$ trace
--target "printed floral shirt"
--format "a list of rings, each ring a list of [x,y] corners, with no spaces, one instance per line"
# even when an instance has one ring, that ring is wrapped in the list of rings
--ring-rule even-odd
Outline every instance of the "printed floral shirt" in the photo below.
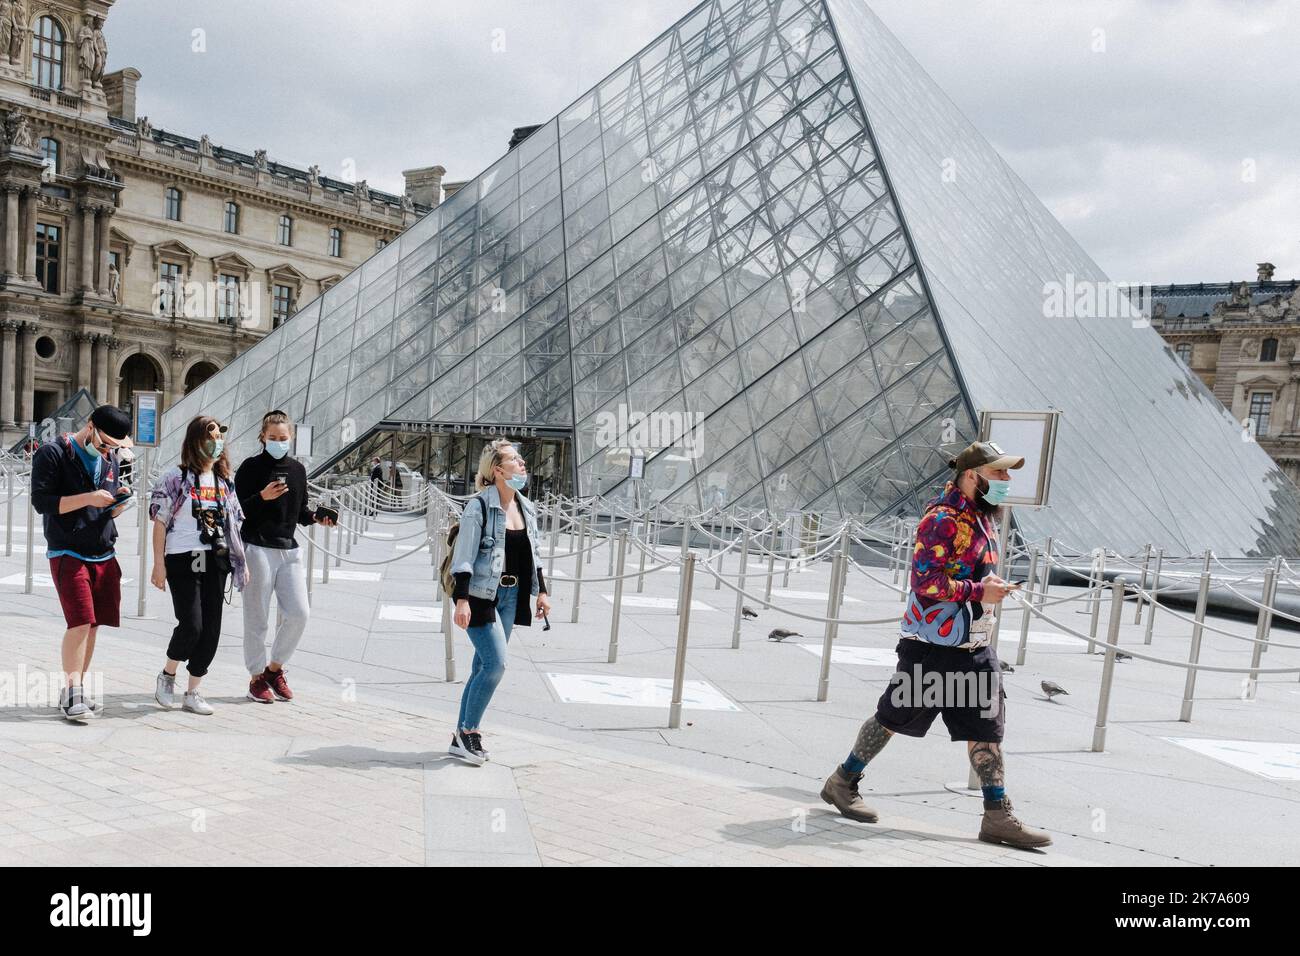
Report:
[[[939,495],[928,504],[924,515],[917,528],[910,578],[911,590],[927,608],[935,602],[981,602],[983,595],[982,577],[996,566],[998,558],[997,541],[991,537],[989,526],[973,503],[950,480]]]

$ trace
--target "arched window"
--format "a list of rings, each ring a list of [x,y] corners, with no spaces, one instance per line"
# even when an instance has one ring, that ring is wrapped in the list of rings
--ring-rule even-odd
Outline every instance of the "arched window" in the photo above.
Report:
[[[45,165],[51,176],[60,172],[60,142],[52,137],[43,137],[40,142],[41,151],[45,158]]]
[[[182,199],[182,195],[180,190],[175,187],[168,187],[165,191],[165,216],[168,220],[177,221],[181,221]]]
[[[32,78],[35,85],[48,89],[59,90],[63,89],[63,76],[65,41],[65,35],[61,25],[51,16],[42,16],[37,21],[33,30],[32,55]]]
[[[1259,361],[1264,362],[1271,362],[1277,360],[1278,340],[1270,337],[1263,340],[1260,355]]]

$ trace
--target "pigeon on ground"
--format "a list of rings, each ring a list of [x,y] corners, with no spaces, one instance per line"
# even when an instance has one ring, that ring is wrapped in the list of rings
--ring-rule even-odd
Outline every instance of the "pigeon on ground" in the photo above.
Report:
[[[1058,695],[1069,695],[1067,691],[1059,685],[1054,682],[1045,680],[1040,683],[1041,688],[1049,701]]]
[[[803,636],[801,633],[778,627],[773,629],[768,636],[768,640],[782,641],[787,638],[793,636]]]
[[[1007,662],[1000,659],[999,663],[1001,671],[1010,673],[1014,673],[1014,667]]]
[[[758,618],[758,613],[748,605],[742,605],[741,611],[742,617],[747,619],[752,618]]]
[[[1116,661],[1124,661],[1132,659],[1132,655],[1128,653],[1120,651],[1116,651],[1115,656]]]

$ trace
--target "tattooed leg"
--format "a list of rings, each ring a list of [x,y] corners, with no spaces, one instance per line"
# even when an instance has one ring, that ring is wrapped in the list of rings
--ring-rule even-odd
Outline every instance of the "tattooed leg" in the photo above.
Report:
[[[1005,797],[1003,756],[999,743],[970,741],[968,745],[968,753],[971,764],[980,780],[985,802],[999,802]]]
[[[879,724],[873,715],[862,726],[849,756],[843,764],[845,770],[852,774],[861,773],[867,764],[876,756],[889,740],[893,732]]]

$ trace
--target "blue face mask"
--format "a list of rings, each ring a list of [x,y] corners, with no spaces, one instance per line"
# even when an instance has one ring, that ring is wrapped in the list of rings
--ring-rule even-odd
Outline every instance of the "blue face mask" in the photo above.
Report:
[[[287,440],[283,441],[268,441],[264,442],[267,453],[277,460],[283,458],[289,453],[291,442]]]
[[[506,484],[512,489],[516,491],[522,490],[527,485],[527,476],[522,474],[515,474],[506,479]]]
[[[989,479],[985,479],[989,486],[987,490],[982,493],[982,497],[991,505],[1001,505],[1009,495],[1011,482],[1009,480]]]
[[[215,439],[205,442],[204,450],[210,460],[215,461],[220,458],[224,448],[224,439]]]

